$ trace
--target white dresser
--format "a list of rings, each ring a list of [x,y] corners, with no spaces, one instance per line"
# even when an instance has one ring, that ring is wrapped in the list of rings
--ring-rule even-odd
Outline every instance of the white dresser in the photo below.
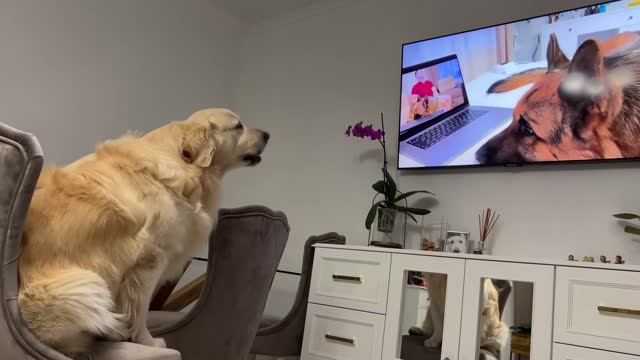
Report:
[[[478,360],[478,333],[483,280],[490,278],[530,284],[532,290],[529,301],[531,310],[528,315],[532,325],[529,355],[531,360],[640,360],[640,270],[638,266],[538,260],[529,259],[388,249],[369,247],[317,245],[315,256],[301,360],[331,359],[342,360],[414,360],[402,357],[401,344],[413,339],[406,332],[407,326],[402,324],[408,317],[403,313],[406,296],[415,292],[408,292],[408,271],[443,274],[447,277],[446,301],[441,348],[437,352],[427,353],[420,359],[461,360]],[[511,353],[503,354],[502,359],[510,359]]]

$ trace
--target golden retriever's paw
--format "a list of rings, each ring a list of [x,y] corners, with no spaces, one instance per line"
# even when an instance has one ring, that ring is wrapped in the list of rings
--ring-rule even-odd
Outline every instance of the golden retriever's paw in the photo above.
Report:
[[[143,345],[152,347],[165,348],[167,347],[164,338],[156,338],[152,337],[148,330],[146,330],[134,337],[133,342]]]
[[[442,341],[442,339],[438,337],[434,336],[433,336],[424,341],[424,346],[427,348],[436,348],[440,346]]]

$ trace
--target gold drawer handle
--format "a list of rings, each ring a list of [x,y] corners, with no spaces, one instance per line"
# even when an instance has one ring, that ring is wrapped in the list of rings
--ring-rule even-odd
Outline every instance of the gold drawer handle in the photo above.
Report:
[[[355,339],[353,338],[345,338],[343,337],[326,334],[325,335],[325,339],[328,340],[335,341],[351,345],[355,345]]]
[[[639,316],[640,316],[640,310],[636,310],[630,309],[611,307],[605,306],[598,306],[597,309],[601,312],[605,312],[630,315]]]
[[[339,275],[333,274],[335,275],[332,275],[333,280],[338,281],[344,281],[353,282],[362,283],[362,280],[360,276],[355,276]]]

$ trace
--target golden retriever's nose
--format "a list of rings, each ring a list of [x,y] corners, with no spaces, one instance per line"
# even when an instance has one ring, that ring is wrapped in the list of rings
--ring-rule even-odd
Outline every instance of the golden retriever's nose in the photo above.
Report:
[[[267,132],[263,131],[262,134],[263,140],[266,144],[268,142],[270,138],[270,134]]]

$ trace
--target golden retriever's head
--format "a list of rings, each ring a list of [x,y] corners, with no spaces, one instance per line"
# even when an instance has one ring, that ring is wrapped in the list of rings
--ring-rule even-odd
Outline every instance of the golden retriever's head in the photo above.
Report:
[[[257,165],[261,160],[261,155],[267,144],[270,137],[268,132],[253,128],[246,127],[235,113],[225,109],[205,109],[195,113],[186,120],[177,123],[182,130],[181,146],[181,156],[185,162],[204,168],[215,168],[224,172],[233,168]]]

